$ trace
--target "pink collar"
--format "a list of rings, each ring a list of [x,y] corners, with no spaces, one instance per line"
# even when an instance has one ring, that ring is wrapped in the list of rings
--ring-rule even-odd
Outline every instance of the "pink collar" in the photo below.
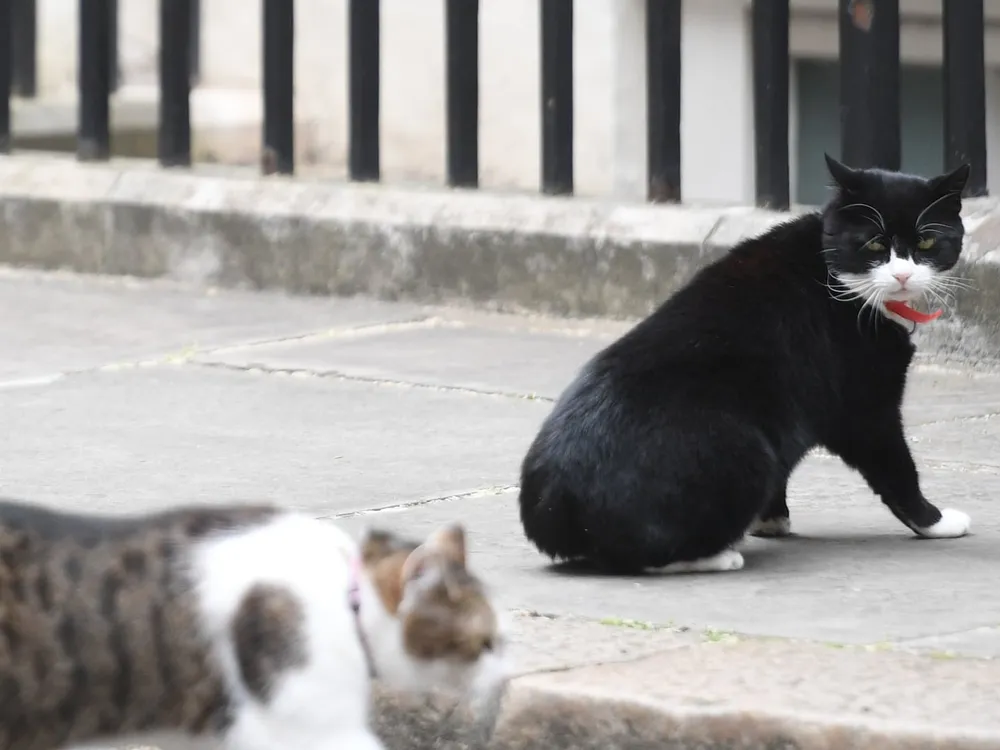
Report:
[[[350,575],[348,593],[348,600],[352,610],[359,617],[361,603],[360,596],[360,588],[362,571],[362,567],[360,557],[352,556],[350,563]]]
[[[352,556],[350,562],[350,574],[348,590],[348,602],[351,609],[354,614],[356,630],[368,666],[369,676],[374,679],[377,675],[369,644],[362,628],[360,615],[361,601],[361,581],[363,573],[363,567],[359,556]]]

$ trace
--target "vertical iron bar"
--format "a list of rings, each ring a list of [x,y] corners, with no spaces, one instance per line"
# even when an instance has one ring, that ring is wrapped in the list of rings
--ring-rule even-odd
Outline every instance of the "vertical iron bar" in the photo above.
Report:
[[[11,29],[13,33],[11,42],[13,55],[12,86],[13,92],[26,99],[37,95],[37,13],[36,0],[9,0],[9,18],[4,28]]]
[[[574,188],[573,159],[574,133],[573,110],[573,33],[574,27],[573,0],[541,0],[541,87],[542,103],[542,191],[549,194],[571,194]]]
[[[109,106],[110,85],[108,0],[79,0],[79,58],[78,69],[79,111],[77,156],[80,161],[106,160],[110,155]]]
[[[160,98],[158,142],[158,156],[160,164],[165,167],[187,166],[191,164],[190,91],[189,70],[190,16],[190,0],[160,0],[160,33],[159,66]]]
[[[447,124],[447,171],[449,184],[458,187],[474,187],[478,186],[479,110],[479,0],[447,0],[446,11]]]
[[[190,0],[189,59],[190,83],[191,87],[194,87],[200,79],[200,55],[201,37],[200,33],[201,23],[201,0]]]
[[[12,3],[16,0],[0,0],[0,154],[8,154],[11,149],[11,124],[10,103],[13,62],[13,42]]]
[[[841,143],[841,159],[852,167],[878,167],[894,170],[900,169],[901,157],[899,22],[899,0],[839,0]]]
[[[984,34],[984,0],[943,1],[944,65],[944,101],[945,161],[948,169],[953,169],[965,162],[971,163],[971,172],[965,188],[965,196],[983,196],[987,194],[987,160]]]
[[[263,34],[264,44],[263,57],[264,139],[261,166],[263,174],[280,173],[291,174],[294,170],[294,0],[263,0]]]
[[[646,0],[647,106],[647,122],[648,200],[652,202],[678,202],[681,198],[681,156],[680,133],[681,101],[681,0]]]
[[[790,204],[789,163],[789,0],[752,0],[753,89],[754,124],[755,132],[756,200],[757,206],[779,210],[787,210]]]
[[[349,0],[349,172],[351,180],[364,181],[377,181],[380,176],[380,0]]]
[[[119,49],[118,41],[119,17],[118,0],[108,0],[108,29],[109,51],[108,55],[109,65],[109,81],[110,91],[114,92],[119,88],[120,82],[120,72]]]

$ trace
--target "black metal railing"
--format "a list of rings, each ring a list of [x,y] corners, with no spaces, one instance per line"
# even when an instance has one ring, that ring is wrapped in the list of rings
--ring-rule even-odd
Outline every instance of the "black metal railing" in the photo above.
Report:
[[[447,178],[450,185],[457,187],[477,187],[479,183],[479,3],[466,0],[447,0],[446,13],[446,98]]]
[[[839,17],[841,159],[854,166],[901,167],[899,0],[833,0]],[[752,0],[750,12],[757,205],[778,209],[789,207],[789,0]],[[969,196],[986,195],[986,122],[983,0],[942,0],[944,57],[943,150],[946,168],[968,160],[973,169],[965,191]],[[647,129],[647,199],[652,202],[681,201],[681,0],[646,0]],[[550,195],[574,193],[573,0],[540,0],[541,191]],[[480,29],[479,0],[446,0],[446,144],[448,185],[467,188],[479,186],[479,36],[490,29]],[[348,173],[355,182],[380,180],[380,0],[348,0]],[[199,0],[160,0],[160,75],[159,160],[166,167],[191,164],[190,91],[199,69]],[[117,83],[117,0],[80,0],[78,156],[81,160],[105,160],[110,156],[109,98]],[[261,170],[266,173],[294,174],[294,0],[263,0],[263,122]],[[32,97],[36,90],[36,0],[0,0],[0,153],[11,149],[10,93]]]
[[[646,0],[647,124],[648,198],[655,202],[675,202],[681,199],[681,2]]]
[[[36,21],[37,15],[36,0],[14,0],[8,9],[9,21],[0,27],[12,29],[11,49],[12,79],[13,92],[23,97],[31,97],[35,95],[37,86],[36,69],[36,48],[37,36]]]
[[[379,0],[349,0],[348,80],[349,131],[348,135],[349,171],[351,179],[359,181],[374,181],[380,179],[380,4]]]
[[[159,24],[159,48],[158,65],[160,88],[160,98],[157,153],[160,163],[167,167],[191,165],[191,138],[190,105],[191,74],[190,69],[192,37],[192,4],[186,0],[165,0],[160,3]]]

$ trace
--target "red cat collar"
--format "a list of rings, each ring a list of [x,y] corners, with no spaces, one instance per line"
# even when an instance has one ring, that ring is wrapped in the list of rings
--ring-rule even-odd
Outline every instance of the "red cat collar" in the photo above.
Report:
[[[934,320],[938,318],[942,315],[943,311],[938,309],[930,313],[923,313],[911,307],[904,302],[900,301],[888,301],[883,304],[888,311],[906,320],[916,323],[926,323]]]

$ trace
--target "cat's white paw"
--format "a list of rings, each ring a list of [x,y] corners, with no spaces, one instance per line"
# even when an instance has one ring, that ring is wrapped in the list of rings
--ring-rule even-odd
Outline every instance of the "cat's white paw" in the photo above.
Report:
[[[917,534],[926,538],[958,538],[966,535],[970,529],[971,519],[969,515],[958,510],[947,508],[941,510],[941,517],[938,522],[929,527],[914,529]]]
[[[691,561],[682,561],[669,564],[658,570],[663,573],[672,573],[719,572],[738,570],[744,568],[744,559],[742,554],[734,549],[728,548],[716,555]]]
[[[756,519],[748,529],[747,533],[753,536],[774,538],[772,537],[783,537],[791,534],[791,526],[789,517],[777,517],[764,520]]]

